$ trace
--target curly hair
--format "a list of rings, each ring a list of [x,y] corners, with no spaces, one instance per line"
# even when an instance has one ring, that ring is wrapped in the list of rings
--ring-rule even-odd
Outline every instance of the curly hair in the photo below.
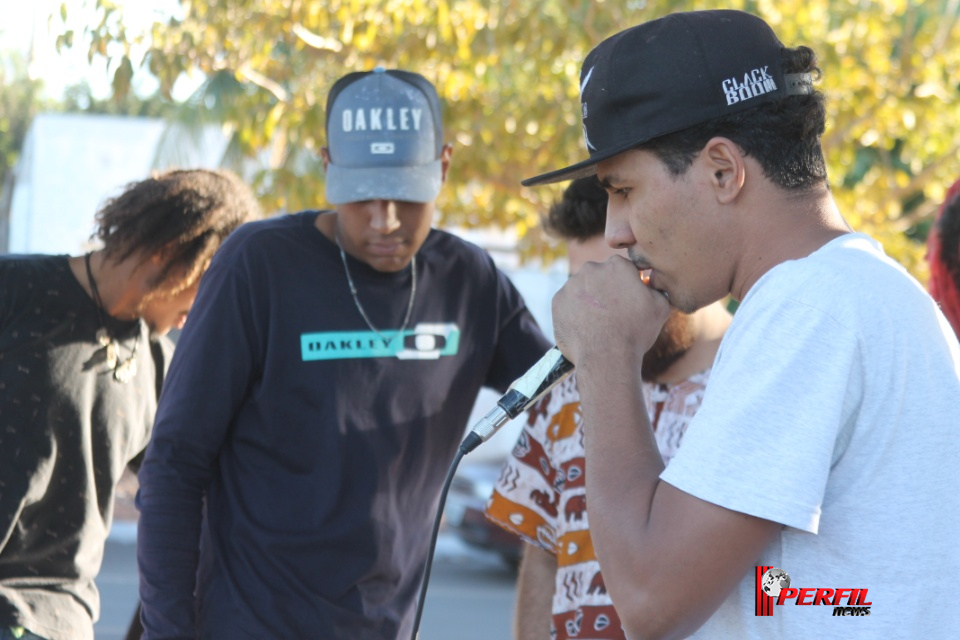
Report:
[[[163,255],[165,263],[154,285],[166,282],[173,272],[184,275],[177,289],[181,290],[194,283],[206,269],[213,254],[228,234],[244,222],[261,216],[261,210],[250,188],[233,173],[225,170],[193,169],[168,171],[141,181],[128,184],[122,194],[107,201],[96,215],[97,231],[92,235],[103,242],[106,257],[118,262],[139,254],[144,261],[157,254]]]
[[[595,175],[574,179],[564,191],[562,198],[551,206],[546,216],[542,216],[542,224],[546,232],[565,240],[577,240],[584,241],[604,233],[608,195]]]
[[[674,176],[681,176],[710,139],[716,136],[726,137],[738,145],[745,154],[754,158],[760,165],[765,176],[784,190],[804,190],[827,182],[826,166],[821,146],[821,137],[825,129],[825,107],[823,94],[817,90],[809,94],[787,96],[776,102],[768,103],[657,138],[638,146],[639,149],[653,152]],[[785,73],[810,73],[818,79],[821,75],[815,52],[807,46],[783,49],[781,64]]]

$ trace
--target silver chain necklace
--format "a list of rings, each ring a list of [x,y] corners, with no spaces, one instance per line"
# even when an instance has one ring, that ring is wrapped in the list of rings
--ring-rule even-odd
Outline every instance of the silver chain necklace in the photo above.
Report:
[[[335,241],[338,247],[340,255],[344,268],[350,291],[356,307],[365,322],[370,329],[382,339],[386,341],[387,339],[373,324],[364,310],[360,302],[355,285],[348,267],[346,256],[339,239],[339,229],[335,225]],[[401,336],[409,321],[414,303],[417,285],[416,253],[411,260],[412,278],[411,290],[406,312],[403,322],[397,334]]]

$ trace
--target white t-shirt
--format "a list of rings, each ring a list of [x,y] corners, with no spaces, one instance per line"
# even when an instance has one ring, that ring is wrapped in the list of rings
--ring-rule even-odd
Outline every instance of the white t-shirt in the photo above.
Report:
[[[832,606],[797,606],[795,597],[766,616],[754,615],[758,581],[753,570],[694,638],[950,638],[960,626],[960,609],[950,584],[960,573],[960,347],[952,330],[923,288],[866,235],[850,234],[834,240],[807,258],[781,264],[764,275],[747,294],[721,344],[702,406],[687,431],[683,446],[661,476],[664,481],[707,502],[787,525],[756,563],[786,570],[793,588],[868,589],[869,615],[837,617]]]

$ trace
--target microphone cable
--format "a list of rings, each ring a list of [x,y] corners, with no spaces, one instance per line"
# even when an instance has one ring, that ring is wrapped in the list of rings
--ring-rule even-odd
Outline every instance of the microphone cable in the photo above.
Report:
[[[447,495],[457,468],[463,457],[487,440],[511,419],[515,418],[531,406],[547,392],[572,373],[574,365],[561,354],[557,347],[553,347],[520,378],[513,383],[491,411],[483,417],[463,440],[449,469],[443,485],[433,526],[427,559],[423,572],[411,640],[417,640],[428,586],[434,553]]]
[[[411,640],[417,640],[421,620],[432,566],[433,559],[446,498],[458,465],[464,456],[470,450],[466,450],[462,443],[448,471],[441,491],[440,498],[431,536],[426,563],[423,572]],[[473,435],[472,431],[467,437],[468,440]]]

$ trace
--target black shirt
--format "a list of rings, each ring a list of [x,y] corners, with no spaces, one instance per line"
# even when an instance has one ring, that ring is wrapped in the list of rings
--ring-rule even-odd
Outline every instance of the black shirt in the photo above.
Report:
[[[93,581],[100,568],[104,545],[112,521],[115,486],[128,462],[145,448],[151,429],[164,362],[172,352],[172,343],[151,344],[140,321],[124,322],[105,316],[109,331],[120,340],[119,355],[125,359],[131,354],[137,333],[141,333],[137,359],[138,374],[122,385],[96,356],[102,349],[95,336],[100,326],[96,307],[70,270],[66,256],[5,256],[0,259],[0,627],[21,626],[52,640],[93,639],[93,623],[99,615],[99,595]]]
[[[141,474],[138,555],[148,638],[192,637],[195,627],[202,638],[313,638],[390,639],[410,634],[415,601],[443,479],[461,440],[480,387],[504,390],[550,348],[516,289],[482,249],[433,229],[417,255],[417,293],[407,331],[397,336],[410,297],[411,269],[386,274],[348,256],[348,264],[364,308],[382,336],[370,331],[353,302],[337,247],[314,227],[316,211],[250,223],[231,235],[212,262],[180,339]],[[194,621],[194,588],[198,593],[198,618]]]

